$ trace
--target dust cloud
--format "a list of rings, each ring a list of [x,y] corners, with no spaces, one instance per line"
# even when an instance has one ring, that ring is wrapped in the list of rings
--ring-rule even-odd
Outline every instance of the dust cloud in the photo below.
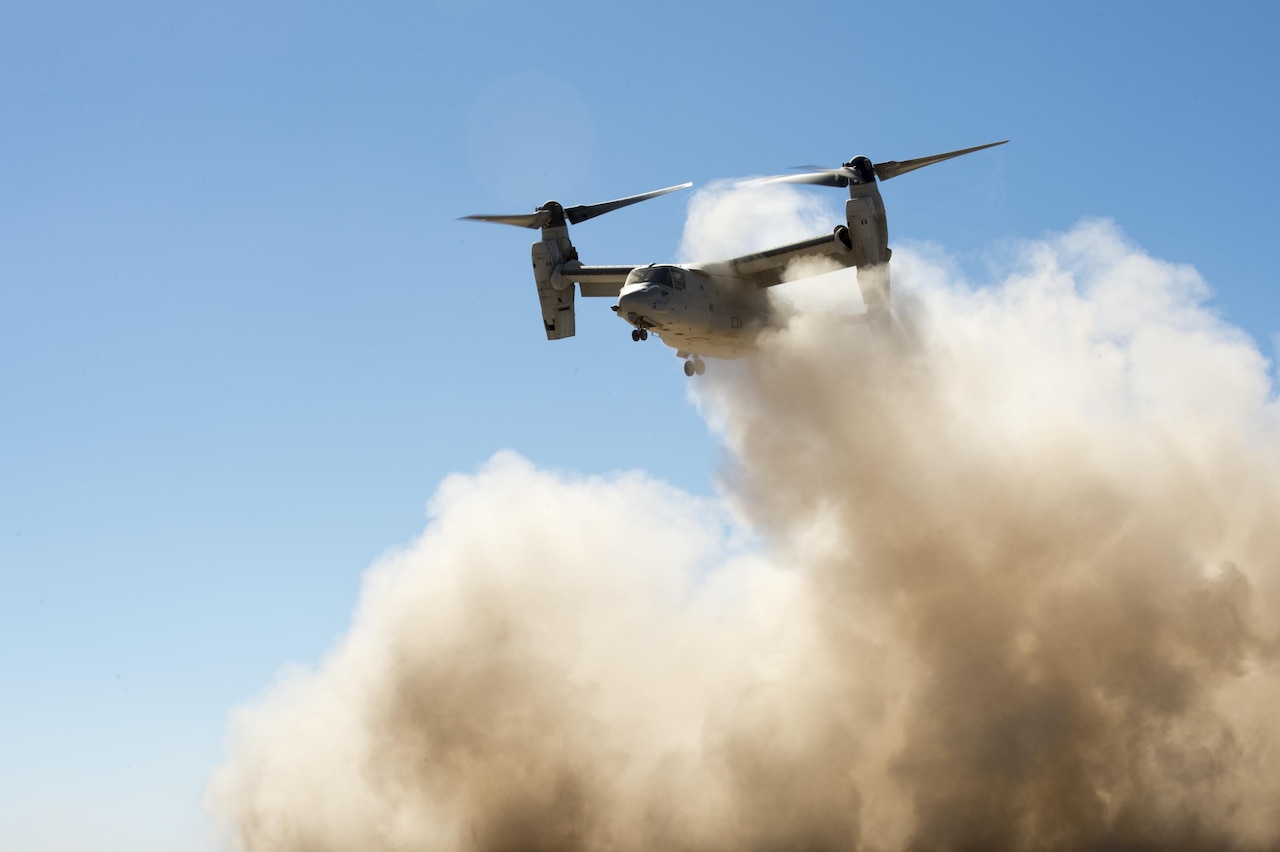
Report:
[[[786,326],[764,334],[759,357],[711,367],[690,393],[729,451],[718,498],[699,499],[638,472],[591,478],[541,470],[511,452],[439,486],[422,537],[369,569],[349,633],[315,669],[292,674],[233,716],[227,757],[206,798],[243,850],[836,849],[1280,849],[1280,678],[1275,657],[1280,597],[1280,421],[1268,365],[1249,338],[1206,308],[1207,289],[1194,270],[1148,257],[1107,221],[1006,249],[991,282],[971,286],[936,248],[898,246],[894,261],[896,329],[886,337],[831,310],[789,312]],[[701,197],[686,229],[685,255],[744,251],[732,189]],[[817,279],[829,304],[858,309],[850,270]],[[780,229],[795,226],[795,196],[782,196]]]

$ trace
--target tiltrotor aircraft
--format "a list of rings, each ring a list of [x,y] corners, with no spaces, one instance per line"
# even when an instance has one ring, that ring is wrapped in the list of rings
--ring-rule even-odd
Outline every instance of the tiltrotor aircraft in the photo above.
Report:
[[[886,213],[877,183],[913,170],[1001,144],[1007,140],[912,160],[875,163],[861,155],[836,168],[807,167],[810,171],[768,179],[772,181],[849,188],[845,223],[836,226],[833,233],[730,259],[698,263],[594,266],[583,265],[569,237],[568,227],[620,208],[691,186],[687,183],[610,201],[567,208],[550,200],[529,214],[467,216],[463,218],[542,230],[541,240],[532,244],[533,270],[548,340],[562,339],[575,335],[574,282],[584,297],[617,297],[613,311],[632,328],[633,341],[647,340],[651,331],[685,360],[684,371],[689,377],[706,371],[702,356],[734,359],[750,352],[760,331],[771,321],[771,306],[765,289],[783,282],[789,266],[802,259],[826,259],[838,267],[858,267],[858,284],[867,309],[865,320],[888,323],[890,302]]]

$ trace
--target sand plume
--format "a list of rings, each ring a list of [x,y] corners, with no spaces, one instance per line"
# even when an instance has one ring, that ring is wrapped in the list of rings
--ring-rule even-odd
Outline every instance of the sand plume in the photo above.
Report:
[[[349,633],[316,669],[292,674],[234,716],[228,759],[210,785],[209,800],[246,850],[561,849],[1020,849],[1275,848],[1280,844],[1276,640],[1280,595],[1280,427],[1268,365],[1249,338],[1205,308],[1206,288],[1194,270],[1147,257],[1108,222],[1085,222],[1067,233],[1017,247],[986,286],[970,286],[936,249],[899,247],[894,258],[897,329],[887,338],[827,311],[800,311],[764,338],[758,358],[712,366],[693,393],[728,450],[719,497],[700,500],[637,472],[590,478],[540,470],[510,452],[440,485],[424,536],[370,568]],[[682,250],[734,250],[732,190],[702,197]],[[857,289],[846,271],[819,280],[831,304],[857,310]]]

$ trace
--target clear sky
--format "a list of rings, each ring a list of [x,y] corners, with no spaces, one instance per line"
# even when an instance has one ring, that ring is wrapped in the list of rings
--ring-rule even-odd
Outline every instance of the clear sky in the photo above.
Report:
[[[1274,4],[1105,3],[983,4],[519,3],[491,0],[421,3],[13,3],[0,6],[0,716],[0,849],[214,849],[199,799],[221,752],[229,709],[260,694],[286,665],[315,663],[345,629],[365,566],[422,531],[426,500],[447,473],[470,470],[510,447],[542,467],[591,473],[638,467],[698,495],[713,491],[720,450],[688,398],[680,363],[666,347],[634,344],[602,300],[579,306],[577,339],[546,342],[527,261],[532,232],[456,221],[461,214],[527,211],[549,198],[584,204],[674,184],[779,171],[799,163],[905,159],[1011,137],[1010,145],[897,179],[883,188],[892,239],[935,242],[977,280],[1002,243],[1067,229],[1084,217],[1109,217],[1152,256],[1194,266],[1216,290],[1215,304],[1271,357],[1280,305],[1272,253],[1280,221],[1276,96],[1280,16]],[[675,257],[689,193],[640,205],[573,229],[585,263],[651,262]]]

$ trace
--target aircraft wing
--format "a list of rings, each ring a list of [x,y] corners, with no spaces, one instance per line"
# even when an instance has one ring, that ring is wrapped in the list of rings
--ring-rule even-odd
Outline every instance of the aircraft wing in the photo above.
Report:
[[[856,255],[849,244],[841,240],[841,228],[836,233],[810,239],[727,260],[695,264],[690,267],[712,273],[731,275],[746,280],[761,288],[773,286],[795,278],[806,277],[802,271],[799,275],[787,276],[788,267],[800,260],[824,260],[838,268],[846,268],[855,266]],[[843,230],[843,239],[848,240],[847,230]]]
[[[578,282],[582,297],[617,297],[627,277],[636,266],[585,266],[573,260],[564,264],[560,271],[564,280]]]

